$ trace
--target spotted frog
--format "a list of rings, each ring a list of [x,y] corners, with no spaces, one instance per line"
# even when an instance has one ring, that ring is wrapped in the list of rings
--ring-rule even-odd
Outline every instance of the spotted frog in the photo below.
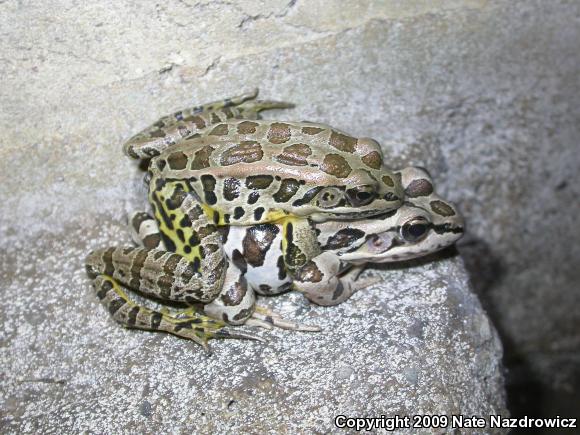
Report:
[[[226,324],[255,324],[310,331],[317,328],[294,324],[255,306],[255,293],[274,294],[293,288],[302,292],[314,302],[326,305],[341,302],[365,283],[355,283],[362,265],[376,257],[378,261],[433,251],[447,245],[457,238],[426,237],[420,245],[394,237],[390,249],[377,248],[380,241],[396,233],[400,220],[422,210],[425,227],[435,234],[444,227],[434,223],[443,215],[434,212],[432,204],[440,204],[439,210],[446,210],[452,234],[460,234],[460,217],[451,205],[435,198],[428,175],[412,168],[396,173],[384,168],[379,146],[371,139],[355,139],[324,124],[268,122],[257,119],[260,110],[288,107],[287,103],[253,100],[255,93],[182,111],[161,119],[155,125],[129,140],[125,152],[134,158],[151,159],[147,178],[154,219],[143,213],[136,214],[131,221],[140,247],[111,248],[92,252],[87,259],[87,270],[101,299],[116,320],[129,327],[165,331],[192,339],[206,347],[208,338],[221,337],[257,338],[249,333],[222,328]],[[180,314],[154,311],[131,302],[125,293],[126,288],[157,298],[200,308],[205,314],[189,309]],[[262,279],[276,269],[279,281]],[[422,201],[431,197],[428,208]],[[368,239],[376,249],[370,251]]]
[[[193,282],[189,263],[181,256],[166,250],[155,219],[143,212],[135,214],[131,220],[131,227],[135,240],[141,247],[122,247],[99,250],[92,253],[87,260],[87,269],[94,282],[98,298],[105,304],[116,321],[128,327],[168,332],[194,341],[209,349],[207,342],[210,338],[241,338],[261,340],[258,336],[240,330],[223,328],[227,324],[258,326],[266,328],[276,327],[301,331],[318,331],[317,327],[291,322],[264,308],[255,306],[256,295],[275,295],[290,290],[298,290],[314,303],[327,306],[343,302],[357,291],[376,282],[372,279],[360,279],[359,275],[368,262],[382,263],[406,260],[430,254],[451,245],[460,238],[464,230],[463,219],[452,204],[443,200],[431,191],[428,175],[418,168],[408,168],[400,172],[407,188],[420,185],[420,189],[399,208],[381,215],[360,219],[355,223],[342,220],[327,221],[322,223],[310,222],[317,236],[318,252],[299,273],[293,276],[283,264],[283,226],[277,223],[223,227],[222,240],[228,263],[222,289],[216,298],[202,305],[175,311],[156,311],[132,302],[125,293],[123,287],[135,286],[142,294],[166,301],[183,301],[184,283]]]

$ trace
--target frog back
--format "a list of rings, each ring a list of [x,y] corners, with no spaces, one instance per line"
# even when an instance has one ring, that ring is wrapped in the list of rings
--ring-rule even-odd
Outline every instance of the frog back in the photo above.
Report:
[[[331,218],[348,219],[372,215],[399,207],[402,202],[402,189],[391,171],[384,166],[379,144],[370,138],[355,138],[324,124],[241,120],[232,120],[217,125],[207,132],[170,147],[151,161],[152,177],[166,181],[184,181],[206,206],[219,215],[218,223],[243,225],[272,222],[288,214],[324,221]]]

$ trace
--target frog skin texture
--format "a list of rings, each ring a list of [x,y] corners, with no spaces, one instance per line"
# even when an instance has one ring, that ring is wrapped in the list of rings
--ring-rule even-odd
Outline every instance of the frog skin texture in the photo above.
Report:
[[[406,168],[395,173],[384,166],[380,146],[372,139],[352,137],[324,124],[264,121],[257,119],[261,109],[292,107],[288,103],[254,100],[253,93],[181,111],[163,118],[128,141],[123,149],[132,158],[151,159],[146,179],[154,217],[140,211],[129,220],[137,247],[115,247],[94,251],[87,257],[86,266],[98,296],[116,321],[128,327],[168,332],[197,342],[207,349],[209,338],[245,338],[262,340],[255,335],[223,326],[241,324],[311,331],[319,328],[286,321],[275,313],[255,305],[256,294],[273,295],[292,289],[302,292],[311,301],[321,305],[333,305],[344,301],[359,289],[370,285],[373,281],[357,279],[365,263],[395,261],[421,256],[449,246],[463,233],[463,220],[455,208],[436,195],[429,174],[420,168]],[[127,289],[161,300],[185,305],[184,309],[156,311],[132,302],[126,295]]]

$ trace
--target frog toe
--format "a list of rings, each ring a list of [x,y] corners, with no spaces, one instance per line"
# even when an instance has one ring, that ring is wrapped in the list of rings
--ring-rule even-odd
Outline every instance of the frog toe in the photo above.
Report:
[[[289,321],[285,319],[280,315],[270,309],[263,307],[256,307],[256,309],[246,324],[262,327],[267,329],[271,329],[274,327],[282,329],[304,332],[320,332],[322,329],[318,326],[314,325],[310,325]]]

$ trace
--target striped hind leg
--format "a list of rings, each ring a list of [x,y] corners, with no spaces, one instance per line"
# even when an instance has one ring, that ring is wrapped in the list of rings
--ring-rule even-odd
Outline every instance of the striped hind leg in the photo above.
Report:
[[[114,320],[126,327],[154,331],[163,331],[184,338],[189,339],[199,344],[209,353],[208,340],[214,338],[229,338],[250,339],[264,341],[258,337],[241,332],[232,332],[223,328],[225,323],[201,315],[193,316],[183,319],[174,317],[164,313],[156,311],[135,303],[128,298],[122,286],[112,278],[104,275],[100,275],[94,278],[93,283],[97,296],[103,305],[107,307]]]
[[[255,304],[255,294],[253,289],[249,288],[243,273],[231,262],[225,272],[224,283],[219,296],[209,303],[204,305],[202,311],[214,318],[232,325],[242,325],[253,315]],[[131,232],[136,243],[149,249],[157,249],[162,247],[163,243],[158,225],[154,218],[144,212],[137,212],[131,216],[129,220]],[[186,318],[193,315],[199,315],[199,309],[194,307],[174,311],[179,318]]]
[[[184,140],[199,136],[210,130],[212,126],[226,121],[232,118],[240,119],[244,118],[257,119],[260,111],[278,108],[294,107],[289,103],[271,101],[249,101],[256,98],[258,92],[257,89],[252,92],[202,105],[184,109],[161,118],[153,124],[130,138],[123,146],[125,154],[136,159],[147,159],[159,155],[163,150]]]

